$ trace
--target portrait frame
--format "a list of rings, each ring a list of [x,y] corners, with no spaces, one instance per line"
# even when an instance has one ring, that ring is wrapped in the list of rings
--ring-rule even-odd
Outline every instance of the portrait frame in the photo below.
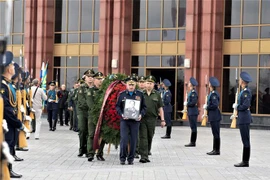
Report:
[[[141,101],[139,100],[131,99],[127,99],[125,100],[124,113],[124,117],[130,119],[138,120],[140,113],[140,109]]]

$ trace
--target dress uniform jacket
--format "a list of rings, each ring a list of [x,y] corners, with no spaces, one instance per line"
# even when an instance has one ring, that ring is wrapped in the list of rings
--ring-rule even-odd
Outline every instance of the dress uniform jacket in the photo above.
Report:
[[[238,112],[238,119],[237,123],[238,125],[243,124],[248,124],[252,123],[252,119],[250,109],[251,104],[251,100],[252,94],[249,88],[247,87],[240,92],[240,93],[238,97],[238,104],[239,104],[237,108]]]
[[[188,116],[194,116],[199,114],[198,111],[197,103],[198,101],[198,96],[196,90],[195,91],[194,89],[190,91],[188,95],[187,105],[188,109]]]
[[[16,114],[17,111],[16,106],[17,105],[16,98],[16,91],[13,86],[11,81],[7,80],[6,78],[2,76],[1,91],[4,103],[4,119],[6,119],[7,125],[9,130],[5,135],[5,139],[9,146],[11,152],[14,148],[16,139],[16,133],[17,129],[22,129],[23,126],[20,120],[17,119]]]
[[[219,92],[213,91],[209,94],[208,98],[207,107],[208,114],[208,118],[209,122],[216,121],[221,121],[221,114],[219,108],[220,97],[218,93]]]
[[[170,90],[167,90],[163,92],[162,100],[164,105],[163,107],[165,122],[166,120],[166,125],[169,126],[171,125],[171,118],[172,108],[171,101],[172,95]]]

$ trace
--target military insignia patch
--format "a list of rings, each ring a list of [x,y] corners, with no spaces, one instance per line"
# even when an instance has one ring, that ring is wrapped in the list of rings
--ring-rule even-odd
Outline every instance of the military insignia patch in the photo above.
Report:
[[[141,100],[140,96],[136,96],[135,99],[137,100]]]
[[[194,94],[192,94],[192,97],[194,97]]]
[[[247,97],[247,94],[245,94],[244,97]]]
[[[3,90],[5,89],[2,89],[0,91],[2,95],[5,91]]]

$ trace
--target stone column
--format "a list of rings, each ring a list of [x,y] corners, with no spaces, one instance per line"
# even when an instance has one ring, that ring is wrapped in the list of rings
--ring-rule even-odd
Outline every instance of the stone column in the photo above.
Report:
[[[37,77],[36,74],[37,71],[39,74],[39,69],[36,69],[36,28],[37,6],[37,1],[33,0],[28,0],[27,2],[26,0],[25,13],[25,20],[24,29],[25,27],[24,34],[24,57],[27,61],[28,69],[30,72],[32,69],[32,72],[31,72],[34,78]]]
[[[113,23],[113,40],[112,55],[112,59],[117,59],[118,61],[118,66],[116,69],[112,69],[112,73],[121,73],[130,74],[131,68],[130,70],[131,64],[131,55],[132,33],[132,1],[130,0],[114,0],[114,4]]]
[[[36,57],[36,69],[39,70],[41,69],[42,61],[48,61],[49,65],[47,77],[47,81],[48,81],[52,80],[53,74],[53,61],[54,33],[54,24],[53,26],[54,20],[54,1],[49,0],[47,1],[37,1],[37,26]],[[39,77],[39,71],[36,71],[36,76]]]
[[[111,0],[101,0],[100,3],[100,14],[99,41],[99,60],[98,58],[99,64],[99,71],[103,72],[106,75],[110,73],[111,73],[111,69],[112,51],[112,40],[113,20],[113,1]]]

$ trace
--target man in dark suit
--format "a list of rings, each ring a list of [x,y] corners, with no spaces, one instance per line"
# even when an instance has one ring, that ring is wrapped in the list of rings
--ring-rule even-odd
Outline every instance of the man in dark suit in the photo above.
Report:
[[[69,93],[66,89],[66,87],[63,83],[61,86],[61,90],[57,92],[57,94],[59,98],[59,103],[58,101],[59,108],[59,112],[60,126],[63,126],[63,111],[65,115],[65,125],[68,126],[69,118],[68,103],[67,101]]]

